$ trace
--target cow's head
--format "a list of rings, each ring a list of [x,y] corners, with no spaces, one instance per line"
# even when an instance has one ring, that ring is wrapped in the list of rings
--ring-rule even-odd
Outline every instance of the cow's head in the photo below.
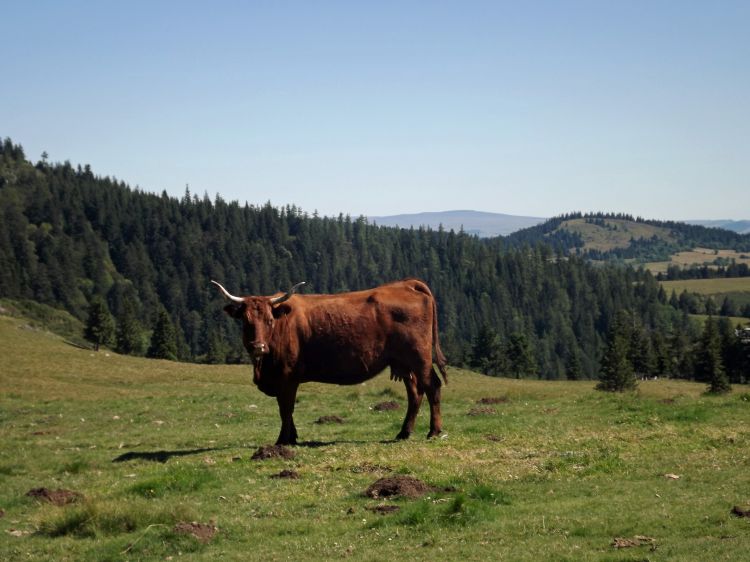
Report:
[[[218,287],[226,299],[232,301],[224,307],[224,311],[230,316],[243,322],[242,330],[244,346],[252,357],[255,368],[259,369],[263,356],[270,352],[270,343],[275,321],[279,316],[282,310],[279,305],[289,299],[305,282],[297,283],[284,295],[272,297],[261,297],[255,296],[239,297],[232,295],[219,283],[215,281],[210,281]]]

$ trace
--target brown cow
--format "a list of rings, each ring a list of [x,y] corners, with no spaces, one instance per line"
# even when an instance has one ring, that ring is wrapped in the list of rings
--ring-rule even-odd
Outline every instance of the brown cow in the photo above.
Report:
[[[446,382],[446,360],[439,346],[436,302],[428,286],[420,280],[408,279],[368,290],[330,295],[293,295],[302,282],[291,288],[286,294],[273,297],[255,296],[237,297],[232,295],[219,283],[212,281],[231,302],[224,308],[228,315],[243,322],[243,344],[254,360],[254,382],[262,392],[277,399],[282,424],[277,444],[295,444],[298,436],[292,417],[298,385],[309,381],[347,385],[360,384],[390,367],[392,379],[402,379],[407,390],[408,408],[398,439],[407,439],[412,433],[423,395],[427,394],[431,412],[429,438],[441,433],[440,395],[441,382],[433,366],[433,347],[436,363]]]

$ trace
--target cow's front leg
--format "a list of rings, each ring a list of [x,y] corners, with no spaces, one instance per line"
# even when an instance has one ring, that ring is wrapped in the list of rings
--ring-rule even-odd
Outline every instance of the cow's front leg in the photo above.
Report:
[[[297,385],[288,385],[281,389],[277,397],[278,406],[281,419],[281,428],[279,436],[276,443],[278,445],[293,445],[297,443],[298,435],[294,424],[293,417],[297,389]]]

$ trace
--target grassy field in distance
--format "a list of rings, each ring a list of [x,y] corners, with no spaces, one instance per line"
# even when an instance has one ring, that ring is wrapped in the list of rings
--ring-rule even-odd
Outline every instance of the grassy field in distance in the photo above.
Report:
[[[695,293],[712,297],[719,307],[726,296],[738,307],[740,307],[750,304],[750,278],[745,278],[725,278],[690,280],[661,281],[661,283],[668,295],[674,290],[677,295],[681,294],[685,290],[691,293]]]
[[[644,264],[645,268],[650,270],[653,274],[662,273],[666,273],[667,269],[670,265],[678,265],[682,267],[688,267],[692,265],[711,265],[718,258],[729,260],[735,260],[736,264],[745,263],[750,264],[750,254],[727,249],[715,250],[704,248],[694,248],[693,250],[680,252],[676,253],[672,256],[671,261],[653,262]]]
[[[393,442],[405,412],[404,388],[383,375],[363,385],[340,387],[311,384],[302,386],[294,418],[304,444],[293,448],[294,459],[250,460],[255,449],[274,440],[280,428],[275,401],[253,388],[249,366],[207,366],[141,359],[79,349],[18,319],[0,316],[0,511],[0,560],[326,560],[335,559],[490,560],[740,560],[750,548],[750,519],[731,514],[734,506],[750,510],[750,392],[744,386],[723,397],[706,397],[704,384],[665,380],[642,382],[636,394],[614,395],[593,391],[594,382],[547,382],[492,378],[452,368],[443,395],[445,438],[425,440],[428,422],[426,401],[411,441]],[[379,477],[410,475],[436,488],[421,498],[370,499],[362,492]],[[25,494],[39,487],[75,491],[83,496],[73,503],[57,506]],[[219,531],[204,542],[179,531],[194,522]],[[372,407],[382,401],[398,401],[399,410],[379,412]],[[298,472],[299,479],[270,478],[285,469]],[[324,415],[341,416],[343,423],[315,424]],[[382,505],[399,508],[383,515],[376,510]],[[477,403],[482,398],[496,399],[492,404]]]
[[[689,292],[707,295],[712,295],[743,292],[750,292],[750,277],[742,278],[725,278],[705,279],[687,280],[661,281],[662,285],[668,293],[674,290],[679,295],[684,289]]]

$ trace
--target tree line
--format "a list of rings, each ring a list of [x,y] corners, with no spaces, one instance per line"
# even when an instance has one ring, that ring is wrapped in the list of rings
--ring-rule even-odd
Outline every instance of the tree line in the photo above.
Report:
[[[670,372],[691,378],[695,373],[673,366],[683,364],[683,348],[697,345],[701,334],[683,311],[671,307],[657,280],[646,271],[618,265],[595,266],[552,243],[504,238],[480,239],[460,231],[380,227],[350,216],[324,217],[290,205],[278,208],[269,204],[251,205],[192,193],[187,187],[182,198],[144,192],[114,178],[96,176],[89,166],[28,160],[22,148],[7,138],[0,146],[0,297],[34,301],[65,309],[86,324],[89,339],[127,353],[213,363],[247,361],[238,328],[222,311],[223,301],[208,281],[217,279],[236,294],[272,294],[304,279],[312,292],[327,293],[361,289],[410,276],[426,280],[438,300],[441,344],[452,365],[476,365],[487,373],[551,378],[596,378],[618,310],[627,310],[637,319],[655,350],[665,348]]]

